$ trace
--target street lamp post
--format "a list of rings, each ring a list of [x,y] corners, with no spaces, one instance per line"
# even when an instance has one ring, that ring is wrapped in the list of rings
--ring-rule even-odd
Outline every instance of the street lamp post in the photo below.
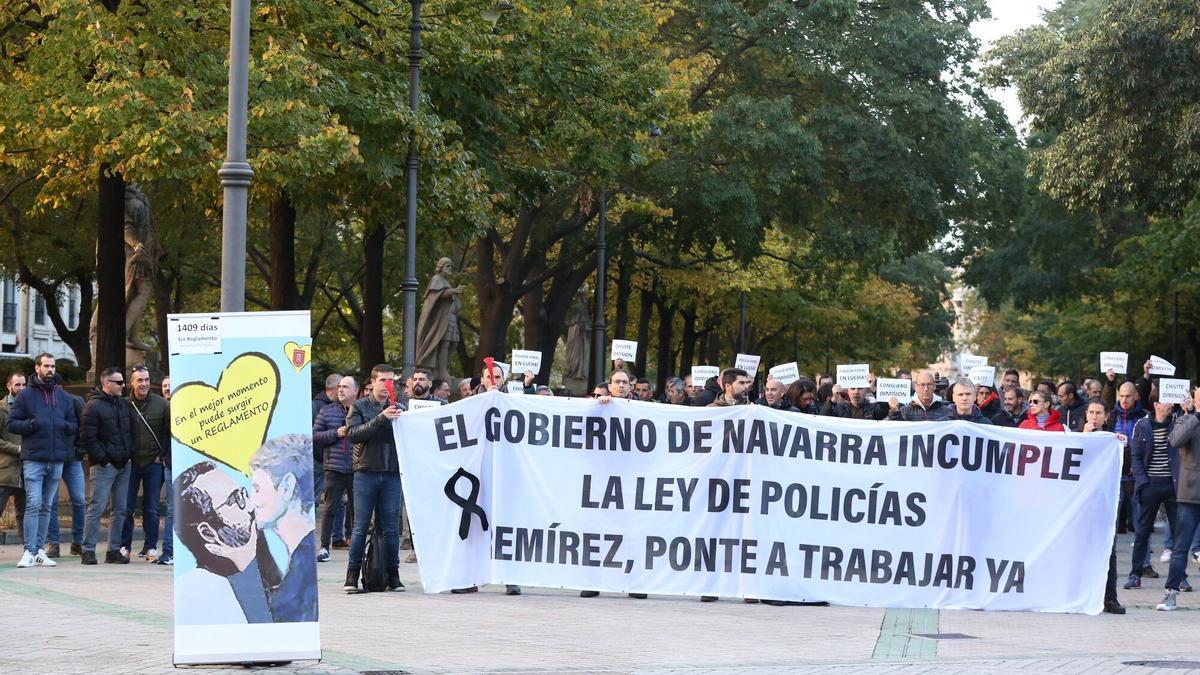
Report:
[[[606,251],[606,237],[607,215],[606,211],[607,195],[606,188],[601,187],[599,198],[599,228],[597,248],[597,275],[595,305],[595,316],[593,324],[594,339],[593,343],[593,386],[604,381],[605,377],[605,355],[604,344],[606,339],[605,310],[605,292],[607,268]]]
[[[406,272],[402,286],[404,297],[403,374],[406,379],[415,370],[416,299],[418,284],[416,273],[416,239],[418,158],[416,132],[416,114],[418,110],[420,78],[420,62],[422,57],[421,34],[421,12],[422,0],[410,0],[412,11],[410,30],[410,47],[408,55],[410,67],[409,80],[409,107],[413,114],[413,130],[410,140],[407,162],[407,211],[405,252]]]
[[[250,32],[250,0],[231,0],[231,13],[227,140],[227,156],[218,173],[223,189],[223,215],[221,281],[221,312],[243,312],[245,303],[245,264],[248,194],[253,172],[246,159],[248,91],[248,71]]]

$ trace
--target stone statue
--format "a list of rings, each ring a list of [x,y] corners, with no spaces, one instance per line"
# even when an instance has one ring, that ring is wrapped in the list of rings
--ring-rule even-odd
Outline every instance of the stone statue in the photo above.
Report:
[[[589,360],[591,337],[591,327],[586,288],[581,288],[576,295],[575,300],[569,312],[565,342],[565,365],[563,377],[565,387],[575,394],[586,390],[589,367]]]
[[[150,347],[140,340],[138,333],[139,323],[154,292],[154,281],[157,274],[159,263],[165,252],[158,239],[153,223],[148,199],[135,183],[131,183],[126,186],[125,199],[124,236],[126,257],[125,276],[125,316],[127,349],[150,351]]]
[[[460,302],[459,295],[465,290],[463,286],[451,287],[449,280],[454,271],[452,261],[448,258],[440,258],[437,263],[434,274],[426,289],[418,326],[415,360],[417,366],[431,370],[436,378],[450,380],[448,365],[456,345],[460,340],[458,321]]]

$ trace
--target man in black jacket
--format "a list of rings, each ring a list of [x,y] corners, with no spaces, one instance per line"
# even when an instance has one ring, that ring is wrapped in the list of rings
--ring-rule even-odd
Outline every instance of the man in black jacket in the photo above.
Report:
[[[1077,387],[1072,381],[1066,380],[1058,385],[1057,393],[1060,404],[1057,408],[1063,425],[1068,431],[1080,432],[1086,420],[1086,402],[1079,399]]]
[[[81,562],[85,565],[95,565],[97,561],[95,551],[101,516],[111,497],[112,507],[108,546],[104,562],[127,564],[130,558],[119,550],[127,511],[127,497],[132,455],[135,447],[131,407],[122,396],[126,381],[118,368],[108,368],[102,372],[100,387],[92,390],[84,408],[80,439],[88,454],[92,488],[85,521],[83,548]]]
[[[1003,409],[998,413],[991,416],[992,424],[1008,428],[1017,428],[1027,416],[1028,410],[1025,404],[1025,392],[1018,386],[1012,386],[1005,389],[1003,393]]]
[[[396,380],[394,369],[385,363],[373,367],[371,374],[372,394],[356,401],[347,415],[347,437],[353,445],[354,497],[354,524],[344,591],[356,592],[363,562],[367,531],[373,514],[377,520],[377,528],[382,531],[384,559],[388,570],[388,590],[403,590],[398,574],[400,521],[402,490],[392,423],[404,409],[391,401],[386,382]]]

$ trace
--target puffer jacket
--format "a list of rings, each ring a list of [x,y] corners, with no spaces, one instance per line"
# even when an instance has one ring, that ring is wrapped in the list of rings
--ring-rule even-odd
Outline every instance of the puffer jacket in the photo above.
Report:
[[[11,408],[5,427],[8,431],[21,436],[21,461],[66,462],[74,457],[74,436],[80,429],[73,402],[63,388],[61,379],[56,375],[44,382],[35,375],[30,377],[28,386],[18,394]]]
[[[348,437],[338,438],[336,430],[346,423],[347,409],[339,402],[334,402],[322,407],[314,421],[312,434],[315,460],[318,456],[325,470],[341,474],[352,474],[353,446]]]
[[[87,402],[84,408],[82,429],[80,436],[92,465],[111,465],[119,469],[124,467],[133,457],[134,451],[133,412],[125,398],[107,395],[98,387],[89,392]]]
[[[21,437],[4,429],[11,407],[11,397],[5,397],[0,404],[0,486],[15,487],[22,487],[22,473],[20,461],[20,451]],[[1,510],[4,505],[0,505]]]
[[[1060,413],[1056,410],[1051,410],[1045,422],[1044,426],[1039,427],[1037,419],[1035,414],[1031,412],[1027,413],[1026,419],[1020,423],[1019,428],[1024,429],[1042,430],[1052,432],[1061,432],[1065,431],[1065,427],[1061,422]]]

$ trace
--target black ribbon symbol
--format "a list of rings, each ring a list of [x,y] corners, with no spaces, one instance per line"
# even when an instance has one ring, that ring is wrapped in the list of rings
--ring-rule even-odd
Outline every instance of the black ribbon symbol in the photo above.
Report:
[[[489,528],[487,515],[483,508],[479,506],[477,502],[480,490],[480,481],[476,476],[460,467],[457,471],[445,484],[444,492],[451,501],[463,509],[460,520],[459,529],[459,538],[465,541],[468,537],[472,515],[478,515],[481,523],[481,528],[486,532]],[[465,478],[470,482],[470,493],[465,499],[457,493],[455,488],[460,478]]]

